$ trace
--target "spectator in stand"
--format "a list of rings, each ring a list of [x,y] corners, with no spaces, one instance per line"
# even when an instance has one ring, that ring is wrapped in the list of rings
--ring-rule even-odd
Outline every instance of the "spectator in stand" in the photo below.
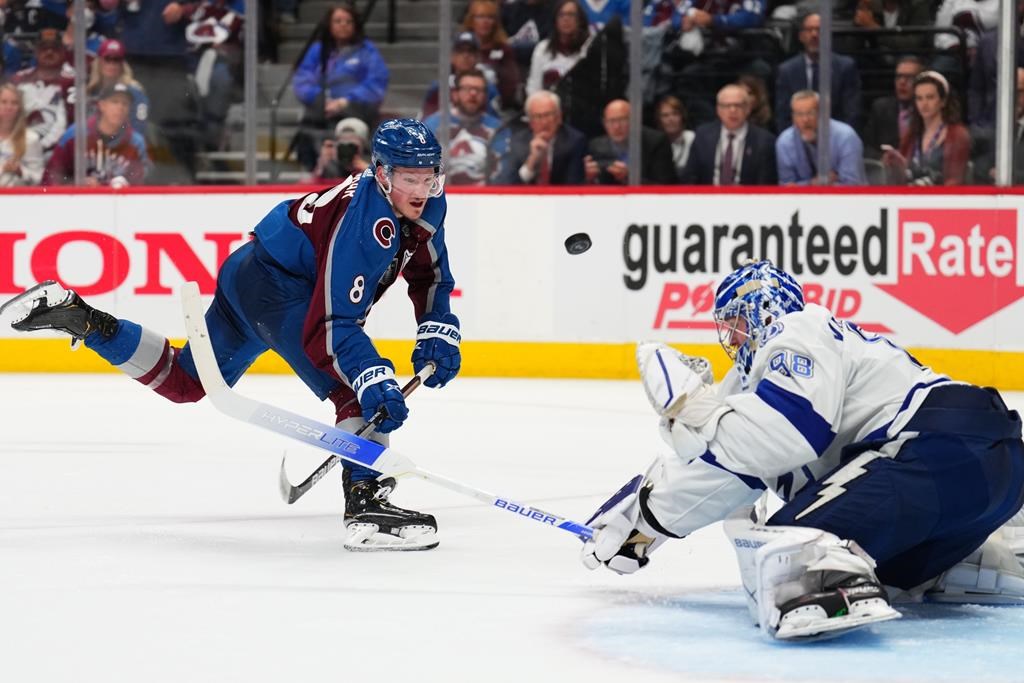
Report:
[[[720,90],[715,101],[719,121],[704,124],[697,129],[688,161],[683,173],[683,182],[689,184],[725,186],[736,185],[777,185],[777,173],[775,149],[775,137],[769,132],[749,122],[750,103],[747,91],[744,87],[731,83]]]
[[[626,100],[618,99],[610,102],[605,106],[602,121],[606,134],[592,139],[588,145],[589,153],[584,159],[585,182],[607,185],[624,185],[628,183],[629,167],[629,142],[630,104]],[[641,184],[667,185],[678,182],[676,170],[672,162],[672,150],[668,139],[664,133],[644,127],[641,131]]]
[[[844,123],[831,118],[829,125],[829,169],[826,182],[821,181],[818,166],[818,131],[819,97],[813,89],[796,92],[791,98],[792,126],[784,130],[776,140],[776,153],[779,185],[865,185],[862,142],[854,130]]]
[[[501,99],[501,109],[507,111],[518,110],[522,101],[523,82],[514,50],[508,45],[508,37],[500,22],[498,1],[494,0],[471,0],[462,27],[464,32],[470,32],[475,36],[479,51],[479,62],[490,68],[496,76],[496,83]]]
[[[365,37],[362,18],[352,4],[342,3],[331,7],[317,26],[307,48],[296,69],[293,84],[296,96],[306,107],[300,134],[295,137],[298,160],[309,170],[315,165],[323,131],[333,128],[340,119],[350,117],[360,118],[370,126],[375,126],[380,105],[386,93],[389,79],[388,69],[374,43]]]
[[[100,93],[116,83],[124,83],[132,93],[131,127],[145,137],[149,110],[149,100],[142,85],[134,79],[132,69],[126,61],[126,55],[123,43],[114,39],[107,39],[99,47],[97,57],[92,63],[86,89],[89,103],[89,114],[94,115]]]
[[[88,119],[87,126],[86,155],[88,165],[84,182],[86,186],[109,186],[114,188],[142,184],[148,169],[148,158],[144,141],[141,135],[132,129],[129,122],[132,103],[132,92],[124,83],[115,83],[103,92],[99,100],[97,115]],[[61,139],[45,169],[42,185],[65,185],[74,183],[74,140],[77,133],[76,126],[72,125]]]
[[[530,127],[512,134],[508,153],[502,161],[493,184],[549,186],[547,185],[578,185],[584,183],[583,162],[587,142],[582,133],[567,124],[563,124],[560,100],[556,94],[545,90],[541,90],[527,97],[525,108]]]
[[[5,83],[0,86],[0,187],[7,187],[39,184],[43,173],[43,162],[42,149],[38,134],[28,127],[26,113],[22,104],[21,91],[12,83]]]
[[[521,69],[528,72],[533,51],[538,42],[549,37],[554,21],[553,0],[507,0],[501,4],[501,22],[509,37],[508,43],[513,49]]]
[[[526,92],[528,96],[542,90],[552,90],[566,73],[585,55],[591,39],[585,13],[577,0],[557,0],[555,4],[553,29],[549,38],[539,41],[533,52],[526,87]]]
[[[855,26],[867,29],[885,29],[911,27],[930,27],[933,23],[929,0],[858,0],[853,21]],[[928,34],[912,35],[878,35],[873,40],[888,52],[914,51],[924,47],[928,41]]]
[[[900,142],[908,133],[914,108],[913,95],[913,82],[925,67],[917,56],[907,56],[900,59],[896,66],[894,81],[894,95],[876,98],[872,104],[871,111],[864,132],[865,157],[872,159],[880,159],[882,155],[882,145],[887,145],[895,149],[899,148]]]
[[[59,32],[50,28],[41,30],[36,47],[36,66],[17,73],[12,80],[21,92],[29,127],[38,134],[45,153],[55,146],[73,119],[73,106],[70,101],[70,94],[74,85],[74,72],[64,61],[64,49]]]
[[[118,39],[123,43],[127,61],[131,63],[135,79],[145,88],[149,101],[147,133],[156,146],[163,148],[171,154],[162,154],[158,173],[154,179],[158,182],[190,183],[196,170],[196,154],[199,144],[198,97],[189,75],[183,6],[173,0],[124,0],[120,10],[121,30]]]
[[[484,185],[488,178],[488,172],[492,164],[488,156],[490,143],[501,122],[495,117],[486,112],[486,101],[487,83],[485,75],[477,68],[460,73],[456,78],[456,85],[452,92],[453,104],[451,111],[448,148],[446,158],[446,185]],[[437,136],[440,123],[440,113],[436,112],[424,120],[424,124]]]
[[[236,99],[236,85],[242,82],[243,57],[241,36],[244,24],[244,0],[202,0],[181,6],[181,19],[186,21],[185,35],[189,46],[189,67],[192,72],[201,106],[201,126],[204,147],[209,151],[225,148],[224,126],[231,103]]]
[[[749,118],[750,122],[763,128],[774,134],[776,130],[767,88],[764,79],[754,74],[743,74],[737,78],[736,83],[746,88],[751,101],[751,112]]]
[[[671,146],[673,163],[676,171],[676,182],[681,181],[683,171],[686,165],[695,134],[692,130],[687,130],[687,113],[684,105],[676,96],[666,95],[657,103],[655,114],[658,127],[668,138]]]
[[[317,182],[346,178],[350,175],[361,173],[369,167],[370,157],[369,128],[361,119],[350,117],[337,122],[334,139],[325,140],[322,145],[320,155],[311,180]]]
[[[655,87],[659,92],[666,89],[680,97],[686,104],[692,120],[701,123],[712,121],[717,116],[712,104],[719,89],[734,78],[736,73],[753,73],[766,79],[772,76],[772,67],[762,58],[748,54],[745,43],[736,37],[738,31],[763,27],[768,0],[683,0],[673,21],[677,22],[682,35],[665,49],[658,78],[665,82]]]
[[[985,32],[980,37],[976,55],[972,65],[968,82],[966,118],[972,127],[972,135],[975,129],[992,129],[995,124],[997,72],[998,57],[998,30],[993,29]],[[1015,52],[1013,56],[1017,67],[1024,67],[1024,5],[1024,1],[1018,0],[1017,5],[1018,20],[1021,24],[1015,34]]]
[[[454,104],[456,78],[459,74],[473,70],[481,70],[487,80],[486,106],[489,114],[497,117],[500,98],[495,75],[491,68],[482,62],[479,43],[474,33],[464,30],[456,36],[453,43],[450,60],[449,89],[452,104]],[[437,81],[433,81],[426,92],[418,119],[424,120],[438,111],[439,85]]]
[[[882,158],[891,184],[930,185],[964,185],[971,144],[969,132],[960,122],[959,104],[945,77],[935,71],[924,71],[915,78],[913,92],[915,105],[908,134],[902,139],[899,151],[886,149]]]
[[[969,60],[973,60],[973,52],[977,48],[981,34],[997,26],[999,19],[999,8],[1000,0],[943,0],[937,11],[934,23],[935,28],[954,27],[963,29],[966,34],[967,49],[970,54]],[[937,49],[954,53],[961,43],[957,34],[935,34],[934,44]],[[948,58],[937,57],[938,67],[943,70],[948,69],[955,70],[960,58],[951,53]]]
[[[595,32],[600,30],[614,19],[618,18],[625,26],[629,26],[630,16],[630,0],[579,0],[581,6],[585,11],[588,23]]]
[[[1013,137],[1012,174],[1012,184],[1017,185],[1024,184],[1024,68],[1017,66],[1016,71],[1016,84]],[[977,167],[976,177],[985,177],[995,180],[995,147],[989,147],[976,159]]]
[[[798,19],[798,38],[805,50],[804,54],[794,56],[779,65],[775,95],[776,130],[782,130],[790,125],[791,115],[789,104],[792,95],[798,91],[807,89],[819,91],[818,79],[820,36],[820,16],[813,12]],[[861,109],[861,79],[854,60],[847,56],[833,53],[831,61],[831,91],[832,117],[858,129]]]

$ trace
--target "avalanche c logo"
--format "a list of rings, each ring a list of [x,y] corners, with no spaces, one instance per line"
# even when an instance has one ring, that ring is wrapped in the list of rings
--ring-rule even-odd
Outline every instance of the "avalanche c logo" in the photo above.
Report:
[[[380,218],[375,223],[373,229],[373,235],[375,239],[383,248],[388,249],[392,246],[393,240],[396,234],[396,230],[392,221],[388,218]]]

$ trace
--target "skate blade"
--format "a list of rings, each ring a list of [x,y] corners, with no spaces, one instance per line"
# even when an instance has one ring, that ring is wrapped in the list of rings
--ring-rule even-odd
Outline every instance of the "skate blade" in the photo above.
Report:
[[[861,601],[856,612],[844,616],[827,618],[819,608],[816,613],[809,611],[803,615],[799,609],[787,614],[774,636],[778,640],[809,642],[834,638],[867,625],[902,618],[901,614],[883,601]]]
[[[54,306],[66,300],[69,295],[68,291],[54,281],[46,281],[30,288],[24,292],[12,298],[0,306],[0,318],[5,315],[12,316],[9,324],[13,325],[23,322],[42,301],[48,306]]]
[[[347,526],[349,534],[343,544],[344,549],[354,552],[387,552],[420,551],[433,549],[439,545],[435,530],[431,527],[425,526],[413,526],[403,527],[400,531],[401,535],[396,535],[379,532],[376,524],[352,523]]]

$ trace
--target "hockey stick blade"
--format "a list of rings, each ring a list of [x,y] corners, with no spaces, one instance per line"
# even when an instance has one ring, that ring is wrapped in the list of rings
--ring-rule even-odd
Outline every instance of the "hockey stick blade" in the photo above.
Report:
[[[336,428],[239,394],[230,388],[224,380],[209,337],[197,283],[187,281],[182,288],[182,301],[187,333],[200,380],[215,408],[231,417],[330,452],[341,458],[392,476],[410,474],[520,517],[569,532],[585,541],[593,538],[593,530],[584,524],[477,489],[418,467],[405,456],[391,449]]]
[[[279,489],[283,499],[289,504],[293,504],[322,479],[331,470],[342,461],[338,456],[332,455],[319,466],[304,480],[299,484],[293,486],[287,476],[286,467],[286,457],[283,457],[279,474]],[[432,375],[436,367],[434,362],[430,362],[401,389],[403,397],[408,397],[411,393]],[[373,431],[385,418],[387,414],[386,409],[382,406],[369,421],[355,432],[355,436],[364,437]]]

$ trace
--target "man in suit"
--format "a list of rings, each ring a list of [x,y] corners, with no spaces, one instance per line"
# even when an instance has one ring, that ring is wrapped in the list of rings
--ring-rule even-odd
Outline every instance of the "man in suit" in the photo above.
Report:
[[[875,99],[864,131],[865,158],[880,159],[882,155],[881,145],[885,144],[899,150],[901,139],[908,131],[914,106],[913,97],[913,82],[917,75],[925,68],[918,56],[907,56],[900,59],[896,66],[894,82],[894,95]]]
[[[710,185],[777,185],[775,138],[770,132],[748,122],[750,107],[749,93],[743,86],[729,84],[719,91],[716,100],[716,110],[719,120],[702,125],[697,129],[688,160],[682,174],[683,182],[687,184]]]
[[[776,81],[775,107],[777,130],[782,130],[789,126],[791,121],[790,100],[794,93],[804,89],[819,90],[818,78],[820,38],[820,15],[813,13],[804,16],[799,22],[798,38],[804,47],[804,54],[795,56],[780,64]],[[858,129],[861,109],[861,86],[860,75],[852,58],[833,53],[831,63],[831,92],[832,118],[845,122]]]
[[[604,109],[602,121],[606,134],[593,139],[589,144],[589,153],[584,160],[585,179],[588,183],[613,184],[623,185],[627,183],[629,171],[629,138],[630,104],[626,100],[617,99],[608,103]],[[666,136],[659,131],[641,128],[641,170],[640,175],[642,184],[675,184],[677,180],[672,158],[671,146]]]
[[[791,99],[793,125],[782,132],[776,142],[776,149],[779,183],[783,185],[865,185],[862,142],[854,130],[846,124],[834,119],[829,120],[829,168],[826,180],[821,181],[818,165],[818,133],[819,95],[810,89],[796,92]]]
[[[505,185],[575,185],[584,183],[583,160],[586,148],[586,140],[582,133],[567,125],[563,125],[560,101],[557,95],[549,91],[541,90],[528,97],[525,106],[529,127],[513,134],[508,151],[501,161],[501,166],[492,184]]]

